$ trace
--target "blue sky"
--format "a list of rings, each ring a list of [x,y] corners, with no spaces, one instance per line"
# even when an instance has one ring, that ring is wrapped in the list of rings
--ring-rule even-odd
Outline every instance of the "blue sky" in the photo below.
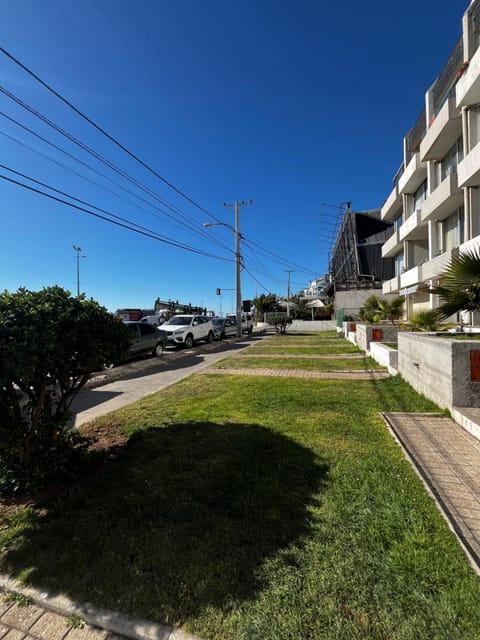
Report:
[[[325,2],[316,0],[61,0],[5,0],[0,3],[0,45],[179,191],[173,189],[130,157],[35,80],[4,54],[0,53],[1,86],[9,93],[0,95],[0,174],[64,199],[71,200],[10,171],[5,166],[96,207],[96,213],[109,218],[111,213],[193,251],[129,231],[1,179],[0,289],[13,291],[22,286],[35,290],[56,283],[76,293],[76,258],[72,245],[81,246],[80,289],[112,310],[122,307],[150,308],[157,297],[233,312],[235,279],[234,235],[228,227],[203,227],[204,222],[234,223],[234,211],[222,203],[253,199],[253,205],[240,209],[243,260],[242,287],[244,300],[269,292],[286,295],[289,269],[293,292],[304,287],[310,279],[327,272],[330,232],[340,204],[350,200],[354,211],[379,207],[391,191],[392,179],[402,160],[402,139],[415,122],[423,106],[424,94],[442,69],[461,32],[461,19],[469,1],[441,3],[409,0],[394,4],[380,0]],[[117,173],[32,114],[33,110],[117,167]]]

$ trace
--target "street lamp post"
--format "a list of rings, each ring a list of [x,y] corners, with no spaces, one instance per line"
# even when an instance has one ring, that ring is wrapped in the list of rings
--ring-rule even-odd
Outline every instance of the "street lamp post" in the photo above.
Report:
[[[239,218],[240,207],[250,205],[254,202],[251,200],[247,201],[237,201],[233,204],[224,203],[224,207],[233,207],[235,212],[235,228],[226,223],[203,223],[203,226],[207,227],[216,226],[225,226],[234,232],[235,236],[235,255],[236,307],[237,335],[240,339],[242,335],[242,305],[241,282],[241,261],[240,244],[241,238]]]
[[[76,260],[77,282],[77,297],[80,297],[80,275],[79,262],[80,258],[86,258],[86,256],[81,256],[80,253],[82,251],[80,247],[78,246],[72,245],[73,248],[76,252]]]

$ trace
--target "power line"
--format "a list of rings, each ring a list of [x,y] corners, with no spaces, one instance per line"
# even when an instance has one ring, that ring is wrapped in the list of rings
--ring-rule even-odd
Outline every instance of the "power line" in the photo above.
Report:
[[[223,261],[232,262],[231,259],[221,257],[172,240],[153,231],[148,230],[144,231],[141,227],[127,220],[127,224],[112,219],[84,208],[35,188],[31,186],[0,174],[0,178],[6,181],[65,205],[92,216],[128,230],[173,246],[201,255]],[[115,214],[109,213],[109,215],[124,221],[125,219]],[[57,191],[52,187],[46,186],[53,191]],[[75,199],[73,196],[67,195],[70,199]],[[32,181],[37,182],[31,178],[26,178]]]
[[[64,129],[52,121],[43,114],[5,88],[0,86],[0,92],[33,115],[88,153],[100,162],[104,164],[153,198],[161,203],[169,209],[177,214],[185,221],[187,226],[192,224],[192,218],[180,209],[157,194],[151,189],[106,158],[80,140],[75,136]],[[169,217],[173,217],[172,215],[162,210],[162,212]],[[13,119],[2,113],[3,116],[11,120]],[[197,227],[195,232],[199,233]],[[203,236],[207,238],[208,234]]]
[[[170,188],[207,215],[216,221],[221,222],[218,218],[165,178],[149,165],[142,160],[94,121],[82,112],[63,96],[30,69],[2,47],[0,45],[0,51],[32,77],[51,93],[54,95],[114,144],[126,153],[126,154],[159,179]]]
[[[138,194],[122,185],[74,155],[68,152],[10,116],[0,111],[0,115],[40,140],[71,159],[139,200],[173,220],[176,225],[185,227],[201,238],[212,240],[232,253],[231,249],[216,237],[212,238],[210,235],[190,224],[186,224],[179,221],[173,216],[159,207],[155,204],[147,200]],[[139,208],[156,217],[161,217],[138,204],[131,201],[108,189],[103,185],[77,172],[47,155],[31,147],[25,143],[11,136],[4,132],[0,131],[0,134],[36,153],[80,177],[96,185],[100,188],[134,206]]]

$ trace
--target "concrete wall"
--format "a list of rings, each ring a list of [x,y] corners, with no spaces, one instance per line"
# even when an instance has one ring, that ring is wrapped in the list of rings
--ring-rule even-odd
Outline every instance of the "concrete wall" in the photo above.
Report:
[[[381,342],[396,342],[399,331],[398,325],[370,324],[357,323],[356,332],[356,342],[360,349],[366,352],[370,351],[370,344],[374,339],[373,337],[376,330],[381,330],[382,336],[380,340],[375,340]]]
[[[400,374],[418,391],[442,407],[449,409],[456,407],[480,407],[480,381],[471,381],[470,352],[475,351],[480,352],[480,341],[458,340],[430,334],[421,334],[405,332],[399,332],[398,337],[398,369]]]
[[[353,321],[344,321],[342,324],[342,332],[344,336],[344,337],[349,338],[349,333],[354,333],[356,332],[356,328],[357,322]]]
[[[335,331],[337,327],[336,320],[320,320],[316,321],[298,320],[293,320],[292,324],[288,326],[287,331],[305,331],[310,332],[331,331]]]
[[[334,310],[343,309],[353,309],[357,310],[364,306],[367,299],[373,295],[381,299],[390,301],[397,297],[397,295],[382,293],[382,289],[352,289],[345,291],[339,290],[335,291],[334,302]]]
[[[390,374],[395,376],[398,372],[398,350],[387,345],[377,342],[370,342],[370,354],[373,359],[381,365],[387,367]]]

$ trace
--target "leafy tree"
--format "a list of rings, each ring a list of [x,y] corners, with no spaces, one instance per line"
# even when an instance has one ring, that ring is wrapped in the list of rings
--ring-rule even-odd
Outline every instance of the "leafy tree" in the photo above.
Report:
[[[256,317],[257,321],[263,320],[264,313],[275,311],[276,309],[277,296],[274,294],[262,294],[253,300],[256,312]]]
[[[473,312],[480,311],[480,249],[475,249],[458,256],[452,259],[446,270],[442,275],[440,285],[428,289],[429,292],[440,296],[443,302],[437,309],[440,318],[445,319],[458,312],[463,311],[469,311]]]
[[[274,325],[277,332],[281,334],[286,334],[287,328],[289,324],[292,324],[292,318],[288,316],[284,315],[280,315],[276,316],[273,316],[268,319],[270,325]]]
[[[126,352],[131,340],[129,332],[125,325],[92,299],[75,298],[57,285],[35,292],[22,288],[16,292],[0,294],[0,449],[2,453],[0,460],[0,489],[39,481],[40,476],[66,468],[65,456],[70,447],[72,438],[68,428],[71,401],[95,371],[101,369],[105,363],[119,360]]]

